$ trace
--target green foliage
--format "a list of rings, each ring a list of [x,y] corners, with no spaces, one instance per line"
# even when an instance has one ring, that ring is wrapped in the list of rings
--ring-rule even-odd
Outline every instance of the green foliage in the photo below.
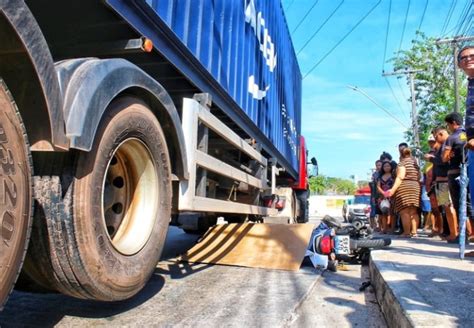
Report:
[[[412,41],[412,49],[399,52],[397,57],[391,59],[394,66],[394,70],[424,70],[414,75],[415,79],[415,95],[418,114],[417,120],[419,128],[420,142],[423,151],[428,150],[427,139],[432,129],[439,125],[444,125],[444,117],[454,110],[455,97],[454,88],[452,53],[452,47],[448,44],[436,45],[434,38],[428,38],[422,32],[417,32],[419,39]],[[462,71],[459,70],[459,76],[460,111],[462,115],[465,111],[465,104],[464,100],[466,95],[466,80],[463,75]],[[413,145],[413,134],[411,128],[406,134],[407,141]]]
[[[319,175],[317,176],[313,176],[309,178],[309,185],[310,191],[311,193],[315,193],[320,195],[324,193],[327,187],[327,178],[323,175]]]
[[[356,188],[354,184],[351,180],[329,177],[322,175],[317,175],[319,176],[309,178],[309,184],[311,193],[315,193],[319,195],[328,194],[351,195],[355,192]]]

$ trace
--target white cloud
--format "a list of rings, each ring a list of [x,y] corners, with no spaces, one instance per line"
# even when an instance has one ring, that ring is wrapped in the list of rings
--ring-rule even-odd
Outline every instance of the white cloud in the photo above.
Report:
[[[346,87],[346,84],[324,79],[311,74],[304,82],[303,104],[302,134],[306,137],[310,153],[317,157],[320,164],[321,173],[325,175],[346,177],[348,171],[364,177],[372,166],[375,159],[385,150],[396,155],[396,146],[403,140],[404,128],[392,118],[362,95]],[[390,91],[383,87],[361,87],[367,94],[372,95],[383,106],[394,110],[390,111],[395,115],[396,104]],[[399,118],[409,127],[409,122],[398,113]],[[347,160],[351,164],[346,164]]]

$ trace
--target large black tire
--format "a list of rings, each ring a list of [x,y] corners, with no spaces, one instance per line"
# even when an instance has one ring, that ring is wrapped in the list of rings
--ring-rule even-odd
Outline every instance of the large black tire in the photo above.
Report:
[[[380,238],[378,239],[363,239],[357,240],[351,239],[350,242],[350,249],[354,250],[357,249],[363,248],[376,249],[385,247],[390,245],[391,243],[391,239],[389,238]]]
[[[299,212],[299,214],[296,219],[297,223],[307,223],[309,220],[309,206],[308,195],[308,191],[305,191],[301,192],[297,192],[297,200],[299,207],[298,214]]]
[[[31,182],[32,168],[28,142],[24,126],[13,98],[2,79],[0,79],[0,156],[2,199],[0,203],[0,312],[3,307],[14,285],[22,266],[29,238],[31,226],[32,191]]]
[[[45,224],[35,224],[33,228],[34,238],[27,256],[32,259],[25,268],[26,274],[41,286],[59,291],[75,297],[107,301],[123,300],[132,296],[141,290],[153,272],[162,252],[171,214],[171,199],[172,195],[170,161],[165,138],[159,122],[145,104],[134,98],[126,97],[115,100],[111,103],[97,131],[91,152],[79,152],[71,167],[72,176],[69,182],[66,167],[61,177],[43,176],[35,178],[35,190],[42,190],[37,193],[36,219]]]

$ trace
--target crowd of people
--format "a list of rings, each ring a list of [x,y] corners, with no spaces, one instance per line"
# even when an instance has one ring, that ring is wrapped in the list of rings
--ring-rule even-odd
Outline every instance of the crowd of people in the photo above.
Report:
[[[397,233],[404,237],[416,237],[418,228],[420,221],[421,201],[422,197],[420,177],[420,172],[418,161],[412,156],[412,152],[406,143],[399,144],[399,162],[394,161],[389,153],[383,152],[379,159],[375,163],[375,170],[370,184],[371,188],[371,207],[370,222],[371,226],[382,233]],[[426,213],[427,208],[423,208]]]
[[[474,46],[469,46],[462,49],[459,53],[458,60],[459,66],[466,74],[468,78],[468,93],[466,103],[466,117],[464,123],[462,116],[457,112],[452,112],[445,116],[443,124],[433,129],[428,141],[430,151],[422,156],[415,157],[407,143],[400,143],[399,148],[399,163],[395,162],[390,154],[383,152],[379,159],[375,162],[375,171],[372,177],[371,186],[371,204],[370,223],[372,227],[383,233],[399,234],[408,238],[417,237],[418,228],[430,232],[428,236],[433,237],[438,236],[450,243],[459,243],[461,209],[467,212],[466,230],[466,241],[474,240],[474,236],[471,225],[474,221],[474,212],[471,207],[470,199],[474,199]],[[468,175],[470,180],[468,193],[466,202],[461,203],[461,188],[460,179],[461,169],[463,164],[467,165]],[[474,252],[469,252],[464,256],[474,256]],[[423,169],[419,169],[422,162],[425,163]]]

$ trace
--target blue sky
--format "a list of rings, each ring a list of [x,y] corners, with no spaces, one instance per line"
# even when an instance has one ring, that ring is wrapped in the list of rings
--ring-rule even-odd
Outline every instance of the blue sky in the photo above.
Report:
[[[335,177],[347,178],[351,175],[355,175],[360,179],[365,179],[382,151],[387,151],[398,158],[397,145],[405,140],[403,134],[406,128],[375,105],[363,95],[348,88],[347,84],[357,86],[409,127],[411,107],[409,100],[409,89],[404,78],[397,80],[396,76],[388,78],[396,97],[394,97],[382,73],[383,68],[387,72],[393,71],[390,63],[383,63],[386,39],[386,31],[390,0],[381,0],[379,4],[372,12],[339,46],[308,75],[303,80],[303,108],[302,133],[306,138],[310,154],[318,159],[320,174]],[[291,36],[297,53],[311,36],[338,5],[344,1],[336,13],[301,52],[298,56],[299,65],[303,76],[335,46],[344,36],[379,0],[319,0],[308,16]],[[399,48],[403,33],[402,49],[409,49],[421,20],[426,0],[392,0],[386,59],[390,59]],[[442,37],[451,37],[466,4],[472,0],[428,0],[428,5],[421,29],[427,36]],[[308,10],[313,6],[316,0],[282,0],[290,32],[294,30]],[[442,34],[452,4],[456,4],[449,23]],[[409,2],[410,4],[404,34],[403,28]]]

